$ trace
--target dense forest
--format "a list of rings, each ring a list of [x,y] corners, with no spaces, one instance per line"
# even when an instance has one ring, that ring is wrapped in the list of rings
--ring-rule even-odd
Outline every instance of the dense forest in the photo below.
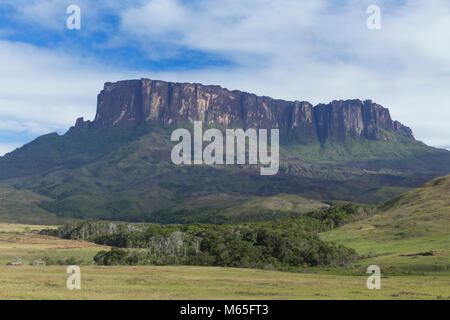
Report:
[[[373,211],[372,207],[353,204],[342,204],[293,217],[282,218],[272,222],[246,223],[235,225],[191,224],[173,224],[165,225],[142,223],[122,223],[86,221],[68,224],[55,230],[45,230],[40,233],[71,239],[80,239],[115,247],[108,251],[100,251],[94,258],[96,264],[103,265],[139,264],[223,266],[274,269],[284,270],[293,268],[322,265],[342,266],[350,264],[358,258],[354,250],[322,241],[317,233],[369,216]]]

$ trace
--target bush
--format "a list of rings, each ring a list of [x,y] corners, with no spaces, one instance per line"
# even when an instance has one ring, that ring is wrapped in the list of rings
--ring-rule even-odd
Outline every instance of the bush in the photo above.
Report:
[[[94,256],[94,260],[97,265],[104,265],[108,266],[115,265],[123,265],[127,264],[128,253],[127,250],[125,250],[118,248],[113,248],[109,251],[105,251],[103,250],[99,252]]]

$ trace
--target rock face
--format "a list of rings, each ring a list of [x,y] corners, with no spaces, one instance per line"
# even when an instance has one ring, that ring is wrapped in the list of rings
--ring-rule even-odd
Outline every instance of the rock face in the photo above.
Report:
[[[390,131],[414,140],[411,130],[400,123],[391,119],[389,110],[369,100],[364,101],[356,100],[334,101],[327,105],[321,104],[315,107],[307,102],[279,100],[239,91],[232,91],[216,86],[186,83],[175,83],[146,79],[121,81],[114,83],[106,83],[98,98],[97,115],[92,123],[79,118],[75,127],[80,129],[88,127],[101,128],[109,126],[134,126],[155,121],[171,125],[196,121],[233,127],[245,128],[266,129],[279,128],[281,139],[292,140],[307,144],[318,140],[322,143],[329,139],[343,141],[348,138],[362,138],[376,140],[388,140]]]
[[[348,138],[362,138],[374,140],[388,140],[389,138],[387,131],[394,132],[407,138],[414,139],[411,129],[402,125],[397,121],[392,121],[389,110],[369,100],[364,101],[356,100],[349,100],[341,101],[334,101],[326,105],[320,104],[314,108],[314,114],[316,122],[318,138],[322,143],[328,139],[334,139],[340,141],[344,141]]]

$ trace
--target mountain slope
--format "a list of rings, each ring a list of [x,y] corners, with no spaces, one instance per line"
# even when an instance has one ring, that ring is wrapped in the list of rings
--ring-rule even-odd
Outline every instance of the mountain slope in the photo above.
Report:
[[[62,224],[67,219],[62,219],[56,216],[57,215],[39,207],[40,202],[52,200],[50,198],[37,194],[29,190],[19,190],[10,186],[0,185],[0,221],[5,222],[25,222],[35,224],[43,223],[48,224]]]
[[[172,222],[185,221],[177,214],[178,220],[166,220],[170,217],[164,213],[188,201],[194,201],[207,195],[224,194],[231,195],[229,203],[223,202],[222,208],[230,207],[234,203],[233,195],[256,196],[269,196],[284,192],[322,200],[335,199],[365,202],[381,201],[396,193],[402,192],[412,185],[422,183],[421,179],[426,179],[426,171],[422,170],[423,178],[405,171],[392,169],[379,169],[363,161],[359,164],[354,161],[348,165],[345,161],[329,160],[319,162],[298,160],[305,148],[299,149],[297,154],[290,146],[282,146],[281,155],[282,162],[280,172],[272,177],[260,176],[258,168],[253,166],[177,166],[171,163],[170,156],[171,144],[169,140],[171,129],[156,124],[152,126],[124,128],[113,128],[106,131],[94,129],[84,132],[73,131],[59,138],[64,146],[58,155],[60,160],[49,169],[23,177],[10,179],[5,182],[21,190],[29,190],[50,199],[41,203],[39,207],[62,217],[83,218],[99,218],[113,220]],[[78,145],[78,140],[95,138],[102,142],[107,138],[100,138],[104,133],[111,137],[114,130],[124,131],[134,139],[126,140],[124,135],[120,136],[121,141],[112,141],[113,151],[109,152],[108,147],[104,147],[107,151],[96,153],[90,152],[90,147],[77,153],[77,162],[64,161],[73,159],[73,144]],[[33,154],[26,159],[33,162]],[[12,168],[7,172],[16,172]]]
[[[349,224],[324,234],[324,238],[356,249],[358,253],[367,257],[362,263],[367,265],[371,263],[378,264],[382,267],[390,268],[395,265],[398,269],[407,266],[411,269],[422,270],[448,270],[450,264],[450,175],[435,179],[414,190],[407,192],[384,203],[379,208],[377,214],[368,219]]]
[[[174,207],[169,210],[164,210],[152,216],[158,216],[159,222],[172,223],[188,223],[203,222],[219,224],[228,223],[236,223],[274,220],[281,217],[297,215],[303,213],[322,208],[327,208],[329,205],[320,201],[309,199],[293,194],[279,194],[271,196],[258,196],[239,194],[216,193],[208,195],[190,198],[183,202],[179,203]]]

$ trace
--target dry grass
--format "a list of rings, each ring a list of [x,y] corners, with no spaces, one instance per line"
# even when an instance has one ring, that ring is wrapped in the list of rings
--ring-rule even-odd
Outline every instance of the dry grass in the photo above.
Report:
[[[81,268],[81,289],[71,291],[66,288],[66,268],[62,266],[39,267],[23,266],[1,266],[0,271],[0,298],[5,299],[449,299],[450,278],[443,276],[435,276],[395,277],[382,279],[382,290],[369,290],[365,288],[366,276],[350,276],[319,274],[301,274],[259,270],[208,267],[172,266],[107,267],[87,266]]]
[[[105,247],[82,241],[65,240],[28,232],[28,226],[0,224],[1,231],[0,236],[0,299],[450,299],[450,277],[444,273],[437,273],[433,275],[395,276],[382,278],[382,290],[366,290],[366,276],[331,274],[325,271],[314,273],[293,273],[262,270],[212,267],[170,266],[128,266],[104,267],[89,265],[82,265],[81,290],[67,290],[66,285],[66,266],[29,266],[28,262],[47,254],[53,257],[76,257],[92,264],[92,258],[97,252]],[[12,261],[17,256],[21,256],[27,264],[22,266],[7,266],[6,263]]]
[[[27,264],[34,260],[41,259],[45,257],[49,257],[55,259],[61,259],[73,257],[86,263],[92,263],[92,258],[98,251],[110,247],[97,245],[89,242],[76,240],[66,240],[50,236],[40,235],[35,232],[30,232],[48,228],[48,226],[26,225],[0,223],[0,265],[5,265],[6,263],[14,261],[18,256]]]
[[[55,229],[59,226],[36,225],[25,224],[5,223],[0,223],[0,233],[19,233],[26,232],[39,231],[43,229]]]

